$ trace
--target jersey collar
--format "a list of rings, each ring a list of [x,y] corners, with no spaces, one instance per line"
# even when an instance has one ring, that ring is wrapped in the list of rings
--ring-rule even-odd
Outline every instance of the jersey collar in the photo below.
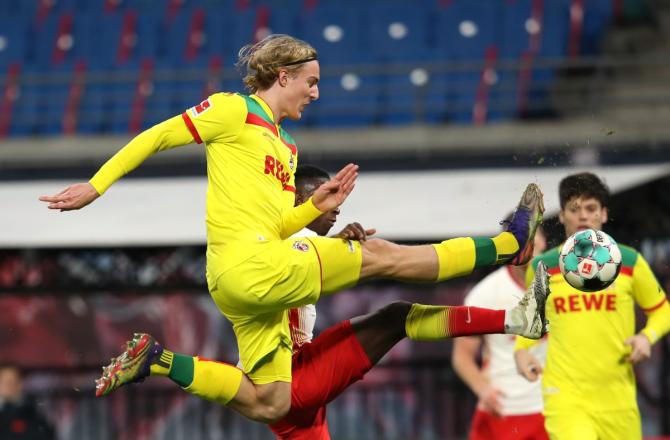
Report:
[[[250,95],[250,96],[254,101],[258,103],[269,119],[268,123],[269,122],[276,126],[278,126],[278,125],[274,123],[274,116],[272,111],[265,101],[261,98],[258,96],[254,94]]]

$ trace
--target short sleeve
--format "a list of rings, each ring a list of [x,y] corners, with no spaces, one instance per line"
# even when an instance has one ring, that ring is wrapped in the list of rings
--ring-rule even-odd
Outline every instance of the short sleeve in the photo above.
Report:
[[[234,140],[239,134],[245,124],[247,112],[246,101],[241,95],[230,93],[218,93],[213,95],[182,113],[182,118],[194,139],[199,144],[214,141],[228,142]]]

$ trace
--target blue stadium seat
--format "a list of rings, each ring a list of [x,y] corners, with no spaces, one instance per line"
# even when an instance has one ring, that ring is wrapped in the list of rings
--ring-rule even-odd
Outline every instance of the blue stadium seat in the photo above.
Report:
[[[565,1],[543,2],[541,11],[538,15],[538,20],[533,21],[533,0],[518,0],[505,7],[504,20],[502,55],[503,60],[519,61],[530,55],[531,63],[538,58],[556,58],[566,55],[569,27],[569,2]],[[555,78],[556,72],[552,69],[531,67],[528,81],[520,91],[518,82],[520,72],[516,70],[500,72],[501,85],[497,91],[496,99],[509,105],[527,103],[528,108],[519,108],[512,106],[507,109],[507,115],[513,117],[532,115],[532,109],[538,102],[545,102],[548,98],[548,88]],[[538,44],[533,42],[533,32],[538,32],[540,36]],[[523,115],[518,114],[517,110],[523,110]]]
[[[436,19],[436,45],[440,60],[450,63],[454,71],[435,78],[435,82],[441,86],[435,90],[438,96],[442,96],[447,107],[445,111],[447,119],[452,122],[467,123],[472,122],[472,114],[486,51],[499,43],[500,8],[507,4],[496,2],[472,2],[465,0],[456,0],[438,12]]]
[[[435,61],[435,53],[431,44],[430,33],[429,10],[397,1],[385,6],[373,3],[366,4],[369,19],[368,36],[370,43],[370,58],[389,73],[396,72],[383,77],[379,84],[380,96],[379,95],[380,122],[396,124],[417,122],[425,116],[421,110],[424,97],[420,89],[411,83],[410,74],[415,63]]]
[[[429,29],[428,25],[429,11],[409,4],[403,6],[376,8],[372,5],[367,11],[369,23],[367,27],[371,44],[371,55],[374,61],[389,62],[426,60],[433,55],[429,50]]]
[[[612,0],[588,0],[584,2],[584,9],[582,33],[581,44],[581,55],[593,55],[600,52],[602,40],[605,32],[611,24],[613,17],[613,9]]]
[[[87,83],[81,105],[79,128],[85,133],[126,132],[142,59],[154,59],[156,70],[193,69],[206,72],[213,56],[223,59],[220,91],[242,91],[238,75],[231,76],[239,48],[253,41],[259,26],[266,26],[271,33],[290,33],[316,46],[322,68],[321,99],[305,112],[304,123],[315,126],[369,125],[378,123],[471,122],[486,50],[498,48],[499,61],[531,59],[527,93],[519,89],[519,71],[497,67],[488,94],[488,120],[530,116],[527,111],[518,115],[518,104],[527,100],[530,113],[537,102],[545,101],[557,73],[550,69],[533,67],[533,60],[565,56],[569,39],[570,0],[536,2],[532,0],[419,0],[409,3],[405,0],[317,0],[185,0],[177,4],[170,0],[123,0],[111,10],[105,0],[57,0],[52,7],[44,9],[38,0],[0,2],[0,72],[5,72],[13,61],[23,64],[22,77],[50,73],[67,77],[78,59],[86,59],[89,77],[101,79]],[[16,104],[12,131],[13,135],[57,133],[61,128],[62,111],[69,95],[70,83],[58,81],[21,84],[21,98]],[[172,77],[156,76],[152,82],[154,92],[147,96],[144,122],[145,126],[180,112],[200,101],[207,90],[205,74],[185,74]],[[612,0],[585,0],[581,47],[581,54],[597,54],[602,37],[612,21]],[[72,46],[56,64],[53,57],[61,17],[72,13]],[[203,42],[194,58],[185,57],[193,15],[204,8]],[[118,54],[126,14],[136,12],[136,43],[122,61]],[[411,70],[433,62],[450,64],[455,70],[431,72],[425,85],[416,85],[409,80]],[[542,6],[540,23],[529,21],[538,5]],[[539,45],[528,32],[541,31]],[[496,103],[504,103],[506,108],[495,110]],[[47,11],[39,21],[39,11]]]
[[[24,63],[27,50],[26,43],[29,31],[25,23],[12,17],[4,16],[0,16],[0,48],[0,71],[4,72],[9,65],[16,62]]]
[[[25,80],[26,73],[24,68],[21,73],[18,91],[18,97],[13,104],[11,125],[10,128],[10,135],[15,136],[40,135],[39,125],[40,121],[40,105],[43,94],[40,86],[30,81]]]
[[[305,40],[314,46],[319,53],[320,63],[324,65],[351,64],[358,64],[366,61],[371,63],[370,52],[370,45],[364,30],[367,25],[366,17],[361,9],[352,11],[346,10],[341,7],[319,7],[313,10],[303,12],[301,18],[301,25]]]
[[[360,126],[373,124],[378,122],[378,114],[379,80],[373,75],[365,74],[353,66],[350,71],[341,74],[322,76],[319,86],[320,92],[320,99],[308,107],[304,115],[306,125],[317,125],[321,127],[346,126]]]
[[[44,72],[35,71],[34,69],[27,68],[22,72],[19,90],[19,97],[14,104],[11,133],[17,135],[23,135],[36,136],[51,135],[60,133],[61,120],[67,97],[66,78],[62,68],[52,70],[53,76],[47,77]]]
[[[77,129],[79,133],[88,134],[106,134],[112,132],[112,114],[115,96],[113,88],[111,84],[88,80],[79,107],[79,111]],[[92,76],[89,71],[89,78]]]

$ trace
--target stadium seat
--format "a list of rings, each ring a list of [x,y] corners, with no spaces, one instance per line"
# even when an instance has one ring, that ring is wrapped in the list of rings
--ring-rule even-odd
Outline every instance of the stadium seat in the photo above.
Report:
[[[371,63],[369,52],[369,41],[364,30],[367,22],[362,8],[351,11],[347,11],[340,7],[319,7],[312,10],[304,11],[301,15],[301,26],[305,40],[314,46],[319,53],[321,63],[325,65],[357,64],[366,60]]]
[[[0,16],[0,71],[4,71],[10,64],[18,62],[24,64],[27,50],[26,43],[27,35],[29,31],[25,23],[8,16]]]
[[[613,18],[613,0],[590,0],[583,2],[584,7],[582,31],[581,46],[581,55],[593,55],[600,52],[603,35],[610,25]]]
[[[472,2],[465,0],[457,0],[438,11],[436,19],[436,45],[440,60],[447,62],[455,70],[435,78],[437,84],[436,93],[443,98],[446,105],[445,113],[447,120],[458,123],[467,123],[471,122],[478,87],[480,82],[486,51],[499,43],[499,21],[501,4],[497,2]]]
[[[10,63],[19,62],[22,66],[21,77],[30,80],[20,86],[22,102],[16,104],[12,134],[54,133],[60,130],[58,120],[70,90],[70,82],[58,80],[69,75],[78,59],[86,61],[88,78],[81,103],[83,111],[76,127],[86,133],[126,132],[142,60],[153,59],[156,77],[150,82],[153,89],[144,102],[143,124],[151,123],[198,103],[215,83],[219,91],[242,91],[234,66],[239,48],[270,33],[287,33],[305,39],[317,48],[322,69],[321,99],[306,111],[303,123],[313,126],[354,126],[374,124],[433,123],[471,123],[477,96],[487,102],[487,121],[531,116],[538,101],[545,107],[556,73],[551,69],[534,67],[538,59],[565,57],[570,39],[570,0],[447,0],[418,0],[410,4],[403,0],[371,0],[363,3],[350,0],[33,0],[16,2],[0,2],[0,71],[6,71]],[[585,0],[580,54],[597,54],[602,36],[612,21],[612,0]],[[481,85],[485,54],[497,48],[497,62],[487,73],[490,84]],[[500,63],[522,61],[526,67],[507,69]],[[210,71],[214,59],[222,77],[214,81]],[[53,73],[53,81],[41,81]]]

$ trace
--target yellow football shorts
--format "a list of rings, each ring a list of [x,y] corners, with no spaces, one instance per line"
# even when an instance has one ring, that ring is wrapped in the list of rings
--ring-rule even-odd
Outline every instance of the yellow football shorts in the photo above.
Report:
[[[551,412],[545,415],[545,428],[551,440],[598,440],[613,439],[642,440],[642,435],[640,415],[637,409],[614,411],[586,411],[577,407],[573,407],[569,411]]]
[[[310,237],[268,242],[262,245],[263,250],[244,262],[227,270],[214,279],[210,279],[209,275],[218,273],[215,267],[209,267],[214,261],[208,261],[208,282],[211,295],[222,313],[231,321],[237,339],[241,363],[246,374],[257,384],[279,381],[291,382],[291,359],[292,347],[286,310],[308,304],[315,304],[322,293],[331,293],[355,285],[359,279],[362,260],[360,242],[324,237]]]

